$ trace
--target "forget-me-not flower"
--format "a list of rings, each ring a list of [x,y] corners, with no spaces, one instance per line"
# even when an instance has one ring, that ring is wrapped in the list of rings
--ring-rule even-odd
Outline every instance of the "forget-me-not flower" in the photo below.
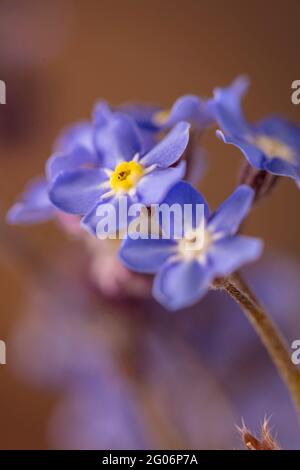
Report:
[[[234,81],[232,85],[226,88],[219,88],[215,90],[214,105],[215,115],[222,131],[217,131],[217,135],[226,143],[232,144],[240,149],[250,164],[258,169],[263,170],[275,175],[285,176],[293,178],[299,186],[300,180],[300,126],[291,123],[279,116],[272,116],[268,117],[254,125],[248,123],[244,116],[241,106],[241,100],[248,87],[248,82],[245,77],[241,77]]]
[[[238,228],[250,209],[253,201],[254,191],[246,185],[239,186],[236,190],[221,206],[215,213],[210,214],[209,207],[201,194],[186,182],[179,182],[169,192],[164,202],[170,207],[174,204],[180,204],[182,208],[186,204],[203,204],[205,217],[204,239],[201,245],[193,247],[197,239],[201,223],[195,224],[197,218],[193,217],[189,227],[185,227],[184,237],[178,238],[172,237],[173,229],[169,239],[164,238],[156,239],[137,239],[127,238],[124,242],[120,252],[121,259],[127,267],[135,271],[152,274],[156,274],[153,287],[153,296],[168,309],[175,310],[191,305],[200,299],[208,290],[215,278],[229,275],[244,264],[254,260],[259,256],[262,250],[262,242],[258,239],[237,234]]]
[[[83,224],[91,231],[96,233],[97,215],[97,210],[100,205],[108,202],[118,209],[120,196],[126,196],[129,205],[135,201],[147,205],[158,203],[163,199],[171,187],[184,176],[185,168],[185,162],[180,162],[175,166],[185,150],[189,139],[189,124],[185,122],[178,123],[167,136],[148,152],[144,152],[142,139],[135,123],[128,115],[119,112],[108,115],[103,114],[103,120],[98,120],[95,130],[94,142],[99,165],[91,168],[78,168],[74,170],[60,171],[55,178],[50,191],[50,201],[61,210],[69,213],[83,215]]]

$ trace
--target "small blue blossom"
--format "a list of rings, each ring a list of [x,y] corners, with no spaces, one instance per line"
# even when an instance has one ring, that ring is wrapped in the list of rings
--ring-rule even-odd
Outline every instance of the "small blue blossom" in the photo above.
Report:
[[[200,226],[191,226],[183,235],[183,239],[175,239],[172,229],[170,239],[137,239],[127,238],[124,242],[120,252],[120,257],[126,266],[134,271],[152,274],[156,274],[153,289],[153,296],[168,309],[175,310],[191,305],[199,300],[207,291],[216,277],[225,276],[230,274],[243,265],[258,258],[262,250],[262,242],[258,239],[236,234],[241,223],[249,211],[253,202],[254,192],[251,188],[245,185],[240,186],[221,206],[215,214],[210,214],[209,207],[201,194],[186,182],[179,182],[169,192],[164,202],[170,207],[174,204],[180,204],[183,208],[183,204],[203,204],[205,208],[205,219],[204,240],[201,246],[195,249],[191,249]]]
[[[84,215],[83,225],[95,234],[98,216],[96,211],[100,205],[108,202],[115,205],[118,211],[119,196],[127,196],[128,204],[140,202],[146,205],[160,202],[174,184],[183,178],[185,170],[185,162],[180,162],[175,166],[185,150],[189,139],[189,124],[185,122],[178,123],[165,138],[149,151],[145,153],[141,136],[138,128],[132,118],[122,113],[111,113],[105,108],[102,113],[98,115],[94,131],[94,143],[98,162],[96,167],[71,169],[75,160],[80,163],[80,150],[74,149],[77,156],[54,157],[48,167],[48,171],[53,180],[50,192],[50,199],[54,205],[64,212],[75,214]],[[94,157],[86,151],[85,158],[91,157],[89,163],[93,164]],[[62,158],[64,159],[63,167],[58,168]]]
[[[48,182],[43,178],[36,178],[28,185],[23,194],[21,200],[12,206],[7,215],[7,221],[12,224],[31,224],[48,221],[54,217],[55,212],[55,208],[49,199],[48,192]]]
[[[226,143],[232,144],[240,149],[251,165],[261,170],[263,170],[275,175],[285,176],[293,178],[299,186],[300,180],[300,126],[291,123],[279,116],[271,116],[253,125],[247,122],[243,114],[241,106],[241,100],[248,87],[248,82],[246,78],[240,76],[232,85],[227,88],[220,88],[215,91],[214,105],[215,115],[218,122],[223,131],[217,131],[217,135]]]

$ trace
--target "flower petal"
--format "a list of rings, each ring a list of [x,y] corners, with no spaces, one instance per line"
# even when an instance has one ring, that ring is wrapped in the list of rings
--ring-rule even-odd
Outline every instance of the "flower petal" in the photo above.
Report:
[[[246,121],[242,110],[241,103],[242,99],[249,88],[249,82],[248,78],[244,76],[239,76],[229,87],[221,88],[215,88],[214,93],[213,107],[215,114],[215,116],[219,124],[226,133],[237,136],[247,133],[249,125]]]
[[[286,119],[280,116],[273,115],[266,118],[259,122],[256,127],[256,131],[265,135],[281,140],[288,145],[289,145],[300,153],[300,126],[296,124],[290,122]]]
[[[44,222],[53,218],[55,211],[54,205],[50,202],[48,194],[48,182],[43,178],[37,178],[31,182],[29,186],[25,190],[20,201],[15,204],[9,211],[7,215],[7,221],[11,224],[30,224]]]
[[[166,124],[168,126],[172,126],[181,121],[185,121],[189,122],[192,126],[201,129],[205,128],[212,124],[213,120],[213,116],[208,102],[203,100],[197,96],[193,95],[185,95],[176,100],[176,101],[172,107],[169,118]]]
[[[274,158],[266,161],[264,166],[266,171],[268,171],[273,174],[277,175],[290,177],[298,181],[300,180],[300,168],[295,168],[295,166],[279,158]]]
[[[95,124],[95,145],[99,155],[100,160],[103,166],[109,168],[114,169],[116,165],[122,161],[131,161],[135,155],[142,152],[142,141],[137,127],[133,119],[126,115],[121,113],[113,113],[105,120],[103,117],[103,122]]]
[[[242,138],[243,137],[238,138],[230,136],[224,135],[222,131],[218,130],[217,129],[216,134],[223,142],[227,144],[231,144],[235,146],[240,150],[241,150],[245,157],[249,162],[252,165],[260,169],[263,169],[266,158],[261,150],[258,149],[255,145],[251,144]]]
[[[209,207],[204,197],[195,188],[185,181],[181,181],[176,184],[169,192],[163,201],[160,207],[161,211],[159,215],[159,220],[162,230],[165,235],[168,234],[172,238],[176,236],[177,239],[184,235],[183,230],[189,231],[193,230],[200,226],[203,220],[198,218],[203,214],[199,212],[198,206],[203,205],[204,215],[206,219],[209,214]],[[174,216],[170,217],[163,217],[162,212],[164,205],[170,208],[179,206],[180,214],[174,211]],[[186,213],[186,205],[191,206],[191,212]]]
[[[155,240],[138,238],[137,240],[132,240],[131,238],[127,238],[122,245],[119,255],[123,263],[130,269],[137,272],[152,274],[157,272],[161,267],[174,252],[176,248],[176,241],[160,239]]]
[[[83,147],[92,152],[94,151],[93,140],[93,127],[89,121],[84,121],[76,124],[66,129],[59,137],[56,142],[54,146],[55,152],[63,153],[67,153],[72,152],[73,149],[78,146]]]
[[[240,185],[234,192],[220,207],[214,214],[207,225],[214,233],[229,234],[235,234],[240,225],[250,210],[252,205],[255,193],[253,189],[246,185]]]
[[[85,165],[93,165],[97,163],[97,159],[95,154],[91,152],[86,148],[81,146],[76,146],[69,154],[61,155],[55,154],[48,159],[46,167],[47,176],[50,181],[55,179],[61,172],[66,171],[70,171],[75,170]]]
[[[161,111],[161,107],[154,105],[144,105],[132,103],[127,103],[120,107],[121,111],[126,113],[130,115],[137,123],[139,127],[153,131],[157,131],[158,127],[153,121],[153,117],[157,112]]]
[[[209,252],[209,258],[212,264],[215,276],[223,276],[231,274],[245,264],[255,260],[261,255],[263,248],[263,243],[260,239],[244,236],[230,236],[232,237],[227,237],[213,244]]]
[[[171,261],[163,266],[155,278],[153,289],[153,294],[156,299],[169,310],[177,310],[191,305],[198,301],[207,291],[210,285],[212,278],[210,270],[207,266],[200,265],[197,261],[183,262],[177,261]]]
[[[96,169],[81,169],[76,171],[66,172],[59,174],[52,185],[49,196],[53,204],[60,209],[66,212],[74,214],[84,214],[91,210],[99,200],[105,190],[102,186],[102,183],[107,179],[107,175],[102,170]]]
[[[160,167],[164,168],[168,167],[173,164],[181,157],[187,146],[189,139],[189,133],[190,125],[186,122],[180,122],[169,132],[167,136],[160,141],[155,147],[140,160],[140,163],[147,167],[156,164]]]
[[[149,205],[159,203],[162,201],[172,186],[184,177],[186,165],[185,161],[181,161],[176,167],[172,167],[164,169],[158,169],[153,171],[141,179],[137,187],[137,192],[139,200],[145,205]]]

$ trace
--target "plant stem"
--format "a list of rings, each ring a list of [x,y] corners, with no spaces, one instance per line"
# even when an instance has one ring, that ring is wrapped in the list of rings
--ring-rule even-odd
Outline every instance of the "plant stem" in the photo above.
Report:
[[[215,287],[223,289],[239,304],[260,337],[279,373],[282,379],[286,385],[294,402],[300,418],[300,370],[292,363],[289,350],[285,340],[275,324],[246,283],[238,273],[229,277],[218,279],[215,283]]]

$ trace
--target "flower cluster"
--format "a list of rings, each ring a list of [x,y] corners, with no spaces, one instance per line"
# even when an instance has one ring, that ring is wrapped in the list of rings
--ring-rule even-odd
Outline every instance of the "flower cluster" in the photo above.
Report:
[[[268,118],[255,125],[248,124],[243,114],[241,102],[249,84],[245,77],[239,77],[228,88],[217,88],[211,98],[204,99],[191,95],[180,97],[168,111],[156,106],[126,105],[114,107],[103,101],[96,105],[91,121],[75,124],[58,139],[53,153],[46,164],[46,176],[31,183],[20,200],[8,212],[9,223],[34,223],[55,218],[63,221],[66,214],[72,215],[81,231],[96,237],[99,218],[99,209],[108,202],[119,212],[121,196],[126,199],[128,207],[138,202],[149,208],[152,204],[183,205],[188,204],[194,207],[201,203],[204,209],[202,221],[191,219],[188,227],[184,226],[180,240],[174,237],[175,227],[171,227],[170,236],[166,239],[162,221],[157,238],[125,238],[120,247],[119,256],[126,267],[135,272],[155,275],[153,283],[153,296],[168,309],[176,310],[192,304],[201,298],[217,278],[228,276],[243,265],[258,258],[262,250],[262,241],[239,234],[240,226],[252,207],[256,190],[242,183],[216,212],[211,212],[204,198],[189,182],[199,182],[202,170],[199,140],[203,132],[214,126],[222,128],[216,133],[226,143],[231,143],[239,148],[255,171],[291,177],[300,185],[300,128],[279,117]],[[204,225],[203,243],[198,248],[190,249]],[[129,220],[125,218],[117,227],[118,232],[126,230]]]

